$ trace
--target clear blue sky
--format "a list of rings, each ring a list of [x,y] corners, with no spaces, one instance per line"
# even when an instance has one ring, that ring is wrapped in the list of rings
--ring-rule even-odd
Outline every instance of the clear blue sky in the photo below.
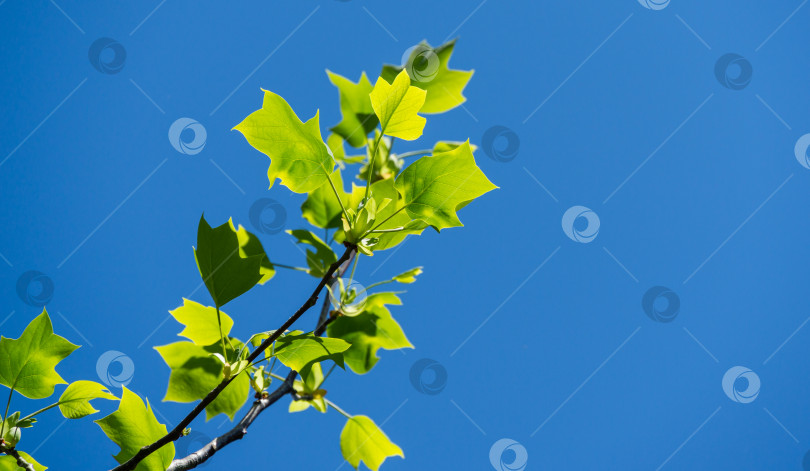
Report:
[[[97,379],[96,362],[107,350],[129,356],[135,369],[128,387],[151,400],[163,419],[175,424],[191,406],[162,402],[169,371],[152,346],[175,342],[178,325],[166,315],[186,297],[208,303],[191,253],[201,212],[215,224],[230,218],[250,228],[248,212],[255,199],[272,197],[287,209],[286,228],[307,227],[297,215],[302,198],[279,186],[267,191],[266,160],[230,129],[261,104],[260,86],[284,96],[302,118],[320,108],[323,130],[339,121],[336,90],[326,78],[325,68],[355,79],[364,70],[374,77],[383,63],[399,63],[405,50],[425,38],[433,44],[458,36],[452,67],[475,70],[464,107],[428,120],[424,141],[469,138],[480,145],[493,125],[508,128],[495,143],[512,139],[518,154],[495,160],[478,150],[478,164],[500,188],[461,211],[465,229],[425,235],[359,263],[361,279],[385,278],[419,263],[426,271],[394,311],[417,350],[384,352],[380,364],[369,375],[340,374],[328,380],[329,397],[350,412],[371,415],[404,450],[407,459],[392,458],[382,469],[492,469],[490,450],[503,437],[518,442],[502,453],[506,464],[527,455],[526,469],[800,469],[810,445],[810,304],[807,294],[810,171],[797,160],[794,146],[810,129],[807,0],[683,2],[648,9],[637,0],[562,2],[367,2],[104,2],[0,0],[0,105],[0,255],[0,333],[14,338],[40,310],[17,295],[21,275],[35,269],[53,281],[48,307],[58,333],[83,346],[58,368],[66,380]],[[337,440],[344,420],[339,414],[286,414],[286,399],[256,422],[244,441],[221,452],[207,469],[231,469],[257,458],[288,467],[334,471],[342,462]],[[108,469],[117,449],[90,420],[65,422],[53,411],[20,444],[43,463],[58,469]],[[276,327],[304,298],[315,282],[305,275],[286,272],[228,306],[238,336]],[[207,132],[204,148],[194,155],[177,152],[167,138],[171,124],[184,116],[198,121]],[[436,361],[448,376],[439,394],[420,394],[408,378],[413,365],[423,357]],[[303,264],[301,253],[281,233],[261,235],[272,260]],[[87,54],[98,38],[112,38],[127,55],[119,71],[108,46],[97,71]],[[203,436],[216,436],[229,426],[222,417],[192,425]],[[18,398],[12,406],[31,410],[36,404]],[[806,145],[798,154],[807,165]]]

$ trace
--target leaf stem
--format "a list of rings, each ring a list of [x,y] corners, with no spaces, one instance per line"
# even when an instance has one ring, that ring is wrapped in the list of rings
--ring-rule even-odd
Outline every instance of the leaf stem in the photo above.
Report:
[[[432,153],[432,149],[423,149],[421,150],[411,151],[400,154],[395,154],[400,158],[405,158],[421,154],[428,154]]]
[[[361,237],[361,241],[367,234],[377,231],[377,227],[378,228],[384,224],[393,217],[408,206],[407,204],[397,210],[388,217],[381,222],[375,226],[369,231]]]
[[[327,178],[341,208],[345,218],[346,218],[349,223],[351,223],[351,219],[350,219],[341,199],[334,184],[331,179],[331,175],[327,174]]]
[[[229,364],[229,360],[227,354],[224,337],[222,330],[221,320],[221,316],[220,311],[217,305],[216,309],[218,328],[220,335],[221,342],[222,346],[223,356],[223,361]]]
[[[356,256],[354,262],[353,267],[351,271],[350,275],[349,286],[352,283],[356,268],[360,257],[358,256]]]
[[[15,388],[11,387],[10,390],[4,414],[2,418],[3,420],[1,424],[0,422],[0,438],[1,440],[4,435],[4,430],[5,422],[8,417],[8,413],[12,396],[14,389]]]
[[[369,168],[367,176],[367,184],[364,198],[364,202],[368,200],[370,188],[372,181],[374,169],[374,165],[376,160],[376,154],[378,153],[380,141],[381,141],[384,135],[384,128],[381,128],[380,134],[374,143],[374,148],[370,158]]]
[[[305,272],[309,271],[308,270],[308,269],[300,267],[283,264],[278,263],[274,262],[269,262],[275,267],[283,268],[288,269]]]
[[[21,422],[34,417],[39,414],[44,412],[57,406],[61,404],[61,402],[57,402],[53,404],[52,404],[34,412],[24,417],[17,422]]]
[[[325,398],[324,399],[326,403],[337,411],[344,416],[349,419],[353,418],[353,416],[349,414],[330,400]]]

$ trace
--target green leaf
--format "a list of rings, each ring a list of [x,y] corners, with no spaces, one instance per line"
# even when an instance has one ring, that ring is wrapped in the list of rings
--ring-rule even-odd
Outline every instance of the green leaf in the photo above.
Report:
[[[455,141],[439,141],[433,146],[432,152],[434,155],[439,153],[446,152],[453,150],[465,144],[465,142]],[[471,151],[474,152],[477,150],[477,146],[470,144]]]
[[[275,343],[275,355],[281,363],[294,370],[299,371],[313,362],[317,361],[332,360],[340,366],[344,365],[342,352],[346,351],[351,345],[342,339],[315,336],[311,333],[301,333],[297,331],[280,337]]]
[[[95,421],[109,438],[121,448],[115,458],[118,463],[123,463],[131,458],[138,452],[140,448],[156,441],[167,433],[166,426],[158,422],[147,399],[146,405],[137,394],[123,387],[122,396],[118,410],[102,419]],[[169,443],[147,457],[137,465],[135,471],[165,471],[171,463],[175,453],[174,443]]]
[[[443,228],[463,226],[455,212],[474,199],[496,188],[476,165],[469,143],[465,143],[453,150],[428,157],[423,157],[410,164],[396,179],[395,186],[403,197],[405,210],[413,218],[423,220],[439,232]]]
[[[384,179],[371,185],[371,195],[379,208],[385,199],[393,201],[377,213],[375,224],[378,230],[390,230],[398,228],[408,228],[397,232],[388,232],[372,233],[371,236],[378,238],[378,242],[373,248],[375,252],[391,248],[399,244],[410,234],[420,234],[428,225],[421,221],[412,222],[411,218],[405,210],[405,202],[395,187],[394,179]]]
[[[184,304],[169,312],[184,328],[178,335],[189,339],[195,344],[199,346],[207,346],[220,341],[220,334],[216,311],[215,307],[209,307],[184,298],[183,299]],[[230,332],[234,322],[226,313],[220,311],[222,330],[222,335],[227,337]]]
[[[8,387],[31,399],[39,399],[46,398],[52,395],[56,384],[67,384],[55,370],[56,365],[79,347],[59,336],[54,334],[51,321],[46,310],[44,308],[42,313],[31,321],[18,339],[11,339],[0,336],[0,384]]]
[[[167,345],[154,347],[171,369],[167,391],[163,400],[187,403],[202,399],[223,380],[223,363],[210,354],[221,351],[218,343],[205,347],[201,347],[190,342],[181,341]],[[250,378],[247,374],[240,374],[227,386],[213,402],[206,407],[206,421],[221,413],[225,414],[232,420],[237,411],[244,405],[248,398]],[[232,339],[235,343],[239,342]]]
[[[315,249],[315,253],[307,248],[306,253],[307,263],[309,268],[308,273],[316,278],[322,278],[328,271],[330,266],[337,261],[337,256],[331,248],[331,247],[310,231],[300,229],[285,231],[296,238],[298,244],[305,244],[310,246]]]
[[[341,433],[340,444],[344,459],[357,470],[361,459],[371,471],[377,471],[387,457],[398,456],[404,458],[404,454],[399,446],[393,443],[377,425],[368,417],[361,415],[356,415],[348,420]]]
[[[422,267],[416,267],[399,274],[392,278],[394,281],[405,284],[409,284],[415,282],[417,276],[423,273]]]
[[[455,39],[436,48],[432,48],[427,42],[422,42],[413,49],[404,69],[408,72],[413,85],[426,91],[427,95],[424,105],[420,111],[427,114],[440,113],[450,110],[464,103],[467,99],[462,95],[463,90],[473,74],[473,70],[467,71],[448,69],[448,63],[455,45]],[[403,67],[389,65],[385,65],[381,73],[382,77],[389,81],[403,70]]]
[[[293,387],[296,393],[300,396],[306,395],[314,397],[311,399],[292,400],[289,407],[289,412],[299,412],[307,409],[311,406],[320,412],[327,413],[327,405],[324,398],[326,391],[318,388],[324,382],[324,377],[320,363],[315,362],[305,367],[299,373],[302,379],[294,381]]]
[[[250,255],[244,256],[237,232],[231,220],[224,224],[212,229],[203,216],[200,220],[197,239],[197,247],[194,251],[198,268],[207,288],[217,307],[221,307],[231,300],[241,295],[257,284],[265,276],[261,270],[262,259],[267,257],[263,252],[258,255]]]
[[[25,469],[20,467],[16,464],[16,459],[11,456],[5,455],[0,456],[0,471],[18,471]],[[25,461],[33,465],[36,471],[44,471],[49,468],[42,465],[35,460],[27,453],[21,451],[17,451]]]
[[[331,176],[331,180],[335,187],[334,191],[329,181],[326,182],[315,190],[309,193],[308,197],[301,206],[302,215],[311,225],[321,228],[336,228],[341,227],[342,207],[335,194],[336,189],[340,198],[344,205],[348,205],[349,196],[345,191],[343,187],[343,182],[340,169],[333,171]]]
[[[347,156],[343,143],[344,143],[344,139],[340,136],[336,134],[330,134],[327,139],[326,143],[332,153],[333,157],[338,163],[341,169],[345,167],[342,163],[354,164],[362,162],[365,158],[364,154],[351,156]],[[376,120],[376,115],[374,119]]]
[[[283,98],[265,89],[262,108],[252,113],[234,128],[242,133],[250,145],[268,156],[271,160],[268,175],[271,188],[277,178],[294,193],[306,193],[315,189],[322,185],[333,171],[335,163],[320,134],[318,113],[304,124]]]
[[[366,300],[363,312],[353,317],[342,316],[331,323],[327,328],[327,332],[330,337],[343,339],[351,344],[350,348],[343,353],[346,364],[357,374],[364,374],[371,370],[379,359],[376,353],[381,348],[390,350],[413,347],[398,324],[385,306],[389,304],[394,305],[402,305],[399,299],[394,293],[386,292],[371,294]]]
[[[327,70],[330,81],[338,88],[340,96],[340,107],[342,115],[342,122],[329,130],[342,137],[353,147],[363,147],[366,143],[366,136],[378,126],[378,120],[372,108],[369,96],[373,88],[364,71],[356,84],[346,78]]]
[[[240,249],[239,250],[240,258],[246,258],[256,256],[261,256],[260,271],[261,277],[257,284],[263,285],[275,275],[275,269],[266,254],[260,241],[257,236],[247,231],[243,226],[239,225],[237,231],[237,236]]]
[[[70,419],[77,419],[98,412],[91,404],[89,400],[98,399],[119,400],[116,396],[112,395],[104,385],[91,381],[80,380],[72,383],[68,386],[62,394],[59,400],[59,409],[64,417]]]
[[[382,131],[386,135],[407,140],[415,140],[421,136],[427,120],[417,114],[424,103],[426,91],[410,85],[410,80],[407,73],[403,71],[392,80],[391,84],[381,77],[377,81],[370,95],[373,109],[379,119]]]

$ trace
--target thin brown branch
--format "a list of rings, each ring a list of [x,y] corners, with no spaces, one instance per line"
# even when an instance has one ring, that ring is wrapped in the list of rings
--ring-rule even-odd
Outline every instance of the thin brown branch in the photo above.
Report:
[[[153,443],[143,447],[129,460],[112,469],[112,471],[132,471],[145,458],[167,444],[177,440],[183,436],[183,432],[190,424],[224,389],[235,378],[232,377],[224,380],[201,400],[188,415],[184,418],[168,433]],[[316,304],[319,294],[328,281],[332,279],[334,273],[339,270],[344,263],[352,257],[356,250],[354,245],[346,244],[346,249],[340,259],[333,263],[310,296],[298,310],[255,349],[247,358],[248,363],[251,363],[281,335],[287,330],[309,309]]]
[[[18,467],[25,469],[27,471],[35,471],[35,467],[30,463],[25,460],[14,448],[8,448],[3,450],[6,454],[15,458]]]
[[[296,370],[291,370],[281,385],[271,393],[256,400],[246,414],[232,429],[216,438],[195,452],[183,458],[174,460],[166,471],[184,471],[195,468],[210,459],[217,451],[231,443],[244,437],[247,433],[248,429],[258,415],[288,393],[295,397],[295,392],[292,386],[298,374]],[[313,333],[318,336],[322,335],[328,326],[336,317],[330,315],[330,301],[328,296],[324,298],[316,328]],[[353,252],[338,270],[333,274],[333,278],[340,278],[347,270],[357,252]]]

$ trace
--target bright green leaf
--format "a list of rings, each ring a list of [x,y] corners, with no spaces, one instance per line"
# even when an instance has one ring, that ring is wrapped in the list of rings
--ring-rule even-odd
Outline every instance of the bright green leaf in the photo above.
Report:
[[[465,144],[465,142],[455,141],[438,141],[434,146],[432,150],[432,154],[436,154],[450,151],[455,149]],[[470,144],[471,151],[474,152],[477,150],[477,146]]]
[[[353,317],[341,317],[332,322],[327,328],[327,332],[330,337],[340,338],[350,343],[351,347],[343,353],[347,365],[357,374],[364,374],[371,370],[379,359],[376,353],[381,348],[389,350],[413,347],[398,324],[385,306],[389,304],[394,305],[401,305],[399,298],[393,293],[386,292],[371,294],[366,300],[363,312]]]
[[[299,371],[312,362],[330,359],[343,368],[343,357],[342,352],[346,351],[351,345],[345,341],[337,338],[321,337],[316,336],[311,333],[301,333],[297,331],[281,336],[275,343],[275,355],[281,363],[294,370]]]
[[[163,400],[185,403],[202,399],[223,380],[223,363],[210,354],[220,351],[220,345],[216,343],[208,347],[201,347],[189,342],[182,341],[162,346],[154,347],[171,369],[167,391]],[[213,402],[206,407],[206,421],[221,413],[225,414],[232,420],[237,411],[241,408],[248,399],[250,378],[247,374],[240,374],[227,386]],[[230,339],[238,349],[237,343],[242,344],[234,339]]]
[[[137,394],[123,387],[122,396],[118,410],[104,418],[95,421],[109,438],[122,449],[115,457],[117,463],[123,463],[131,458],[143,447],[156,441],[167,433],[166,426],[158,422],[147,399],[146,405]],[[147,457],[137,465],[135,471],[165,471],[171,463],[175,453],[174,443],[169,443]]]
[[[412,85],[426,90],[427,94],[424,105],[420,111],[427,114],[440,113],[450,110],[464,103],[467,99],[462,95],[463,90],[473,74],[473,70],[467,71],[448,69],[448,62],[454,49],[455,39],[436,48],[432,48],[427,42],[423,42],[414,48],[404,68],[410,76]],[[389,81],[403,70],[404,67],[385,65],[380,75]]]
[[[422,267],[415,267],[400,274],[393,277],[392,279],[397,282],[405,284],[409,284],[415,282],[417,276],[423,272]]]
[[[54,334],[51,321],[45,309],[42,313],[31,321],[18,339],[11,339],[0,336],[0,384],[8,387],[31,399],[41,399],[53,395],[55,384],[67,384],[55,370],[56,365],[79,347],[59,336]]]
[[[391,84],[381,77],[377,81],[370,95],[372,106],[380,122],[381,128],[386,135],[407,140],[415,140],[421,136],[427,120],[417,114],[424,103],[426,91],[410,85],[410,80],[407,73],[403,71],[392,80]]]
[[[327,70],[330,81],[339,89],[340,99],[340,107],[342,114],[342,122],[329,130],[337,135],[341,136],[353,147],[363,147],[366,142],[366,136],[378,126],[378,120],[372,108],[369,96],[373,88],[364,72],[355,84],[346,78]]]
[[[306,253],[307,263],[309,268],[308,273],[317,278],[322,278],[328,271],[330,266],[337,261],[337,256],[328,244],[326,243],[310,231],[300,229],[285,231],[296,238],[298,244],[305,244],[315,249],[315,253],[307,248]]]
[[[261,262],[267,256],[263,253],[258,255],[243,256],[236,229],[231,220],[224,224],[212,229],[205,219],[201,217],[198,230],[197,247],[194,252],[199,271],[212,298],[217,306],[221,307],[231,300],[241,295],[257,284],[264,276],[261,271]]]
[[[453,150],[428,157],[423,157],[410,164],[396,179],[395,186],[404,198],[405,211],[413,218],[423,220],[438,231],[444,228],[463,226],[457,216],[456,211],[474,199],[496,188],[476,165],[470,145],[466,143]]]
[[[59,408],[64,417],[70,419],[77,419],[98,412],[91,404],[89,400],[98,399],[119,400],[116,396],[112,395],[104,385],[91,381],[80,380],[72,383],[68,386],[62,394],[59,400]]]
[[[16,459],[8,455],[2,455],[0,458],[0,471],[24,471],[24,468],[19,467],[16,463]],[[35,471],[44,471],[49,468],[42,465],[35,460],[27,453],[20,451],[18,451],[22,458],[28,463],[34,466]]]
[[[404,458],[404,454],[399,446],[393,443],[377,425],[369,417],[358,415],[348,419],[341,433],[340,444],[344,459],[357,470],[361,459],[371,471],[377,471],[386,458],[393,456],[399,456]]]
[[[199,346],[207,346],[220,341],[220,332],[215,308],[206,306],[187,299],[183,298],[184,304],[169,312],[184,328],[178,335],[189,339],[195,344]],[[227,336],[230,332],[234,322],[226,313],[220,311],[222,330],[222,335]]]
[[[405,230],[394,232],[386,232],[372,233],[371,236],[378,238],[377,244],[373,248],[375,252],[391,248],[399,244],[410,234],[420,234],[428,225],[421,221],[412,222],[411,216],[404,210],[405,202],[397,190],[393,179],[384,179],[371,185],[371,195],[379,207],[386,198],[393,201],[379,211],[374,225],[377,230],[391,230],[399,228],[405,228]]]
[[[327,405],[324,398],[326,391],[318,388],[324,380],[324,377],[320,363],[315,362],[303,368],[299,373],[302,379],[294,381],[293,387],[296,393],[300,396],[312,396],[312,399],[303,399],[290,401],[289,412],[297,412],[305,410],[312,406],[318,411],[323,413],[327,413]]]
[[[268,175],[271,188],[277,178],[294,193],[305,193],[313,190],[322,185],[333,171],[335,163],[320,134],[318,113],[304,124],[283,98],[269,91],[265,91],[262,108],[252,113],[234,128],[242,133],[250,145],[268,156],[271,160]]]

